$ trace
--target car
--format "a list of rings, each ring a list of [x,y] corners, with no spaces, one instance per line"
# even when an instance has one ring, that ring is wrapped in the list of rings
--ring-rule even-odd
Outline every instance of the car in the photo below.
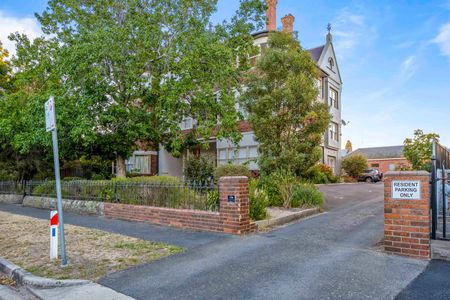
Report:
[[[374,169],[365,169],[358,179],[358,181],[362,181],[370,183],[373,182],[377,182],[382,180],[382,173],[378,171],[380,170]]]

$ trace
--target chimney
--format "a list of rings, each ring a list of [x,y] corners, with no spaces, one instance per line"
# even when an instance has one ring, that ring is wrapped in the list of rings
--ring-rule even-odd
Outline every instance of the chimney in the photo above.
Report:
[[[269,31],[275,31],[276,29],[276,12],[277,0],[266,0],[266,4],[268,8],[266,14],[266,30]]]
[[[293,26],[295,19],[295,17],[291,14],[289,14],[282,18],[283,29],[283,33],[284,32],[292,35],[293,31]]]

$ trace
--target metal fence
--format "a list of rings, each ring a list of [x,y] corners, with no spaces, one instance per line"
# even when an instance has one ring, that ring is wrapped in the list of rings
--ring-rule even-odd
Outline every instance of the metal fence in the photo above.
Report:
[[[142,180],[132,181],[110,180],[112,181],[101,180],[97,181],[91,180],[72,180],[70,181],[61,181],[61,189],[63,199],[95,201],[128,204],[170,208],[203,210],[212,211],[217,211],[219,207],[219,199],[217,186],[211,182],[177,181],[144,181]],[[56,197],[56,186],[54,181],[26,181],[20,189],[14,187],[14,182],[0,182],[0,193],[7,194],[15,193],[29,196],[52,197]]]
[[[23,194],[23,184],[15,182],[16,181],[0,181],[0,194]]]

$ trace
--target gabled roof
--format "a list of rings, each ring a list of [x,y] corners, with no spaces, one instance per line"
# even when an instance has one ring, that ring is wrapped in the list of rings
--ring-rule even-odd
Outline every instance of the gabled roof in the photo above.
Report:
[[[368,159],[375,159],[398,158],[402,158],[404,157],[403,152],[404,147],[405,146],[402,145],[398,146],[392,146],[380,147],[364,148],[360,148],[348,154],[350,156],[356,154],[360,154],[364,156]]]
[[[307,50],[311,55],[314,61],[317,62],[318,62],[321,56],[324,49],[325,45],[323,45],[311,49],[307,49]]]

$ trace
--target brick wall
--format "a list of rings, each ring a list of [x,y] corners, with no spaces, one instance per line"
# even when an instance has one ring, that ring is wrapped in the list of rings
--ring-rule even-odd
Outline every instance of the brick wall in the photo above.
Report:
[[[430,202],[430,194],[429,173],[424,171],[408,171],[404,172],[387,172],[384,185],[384,243],[385,251],[391,253],[408,256],[426,259],[430,259],[430,226],[431,222],[429,200]],[[392,180],[405,180],[420,181],[421,189],[420,200],[404,200],[392,198]]]
[[[380,172],[385,173],[389,171],[390,170],[390,166],[391,164],[395,165],[396,168],[401,166],[406,167],[411,167],[411,164],[404,158],[393,158],[389,159],[368,159],[368,163],[369,167],[378,169]],[[378,167],[372,165],[377,164],[378,164]]]
[[[220,207],[219,212],[215,212],[181,209],[175,209],[110,203],[104,203],[104,213],[106,217],[132,221],[143,222],[194,230],[221,232],[235,234],[242,234],[254,231],[256,230],[256,224],[250,220],[249,215],[248,186],[248,177],[222,177],[219,181],[219,191]],[[229,202],[229,196],[235,196],[235,202]]]

